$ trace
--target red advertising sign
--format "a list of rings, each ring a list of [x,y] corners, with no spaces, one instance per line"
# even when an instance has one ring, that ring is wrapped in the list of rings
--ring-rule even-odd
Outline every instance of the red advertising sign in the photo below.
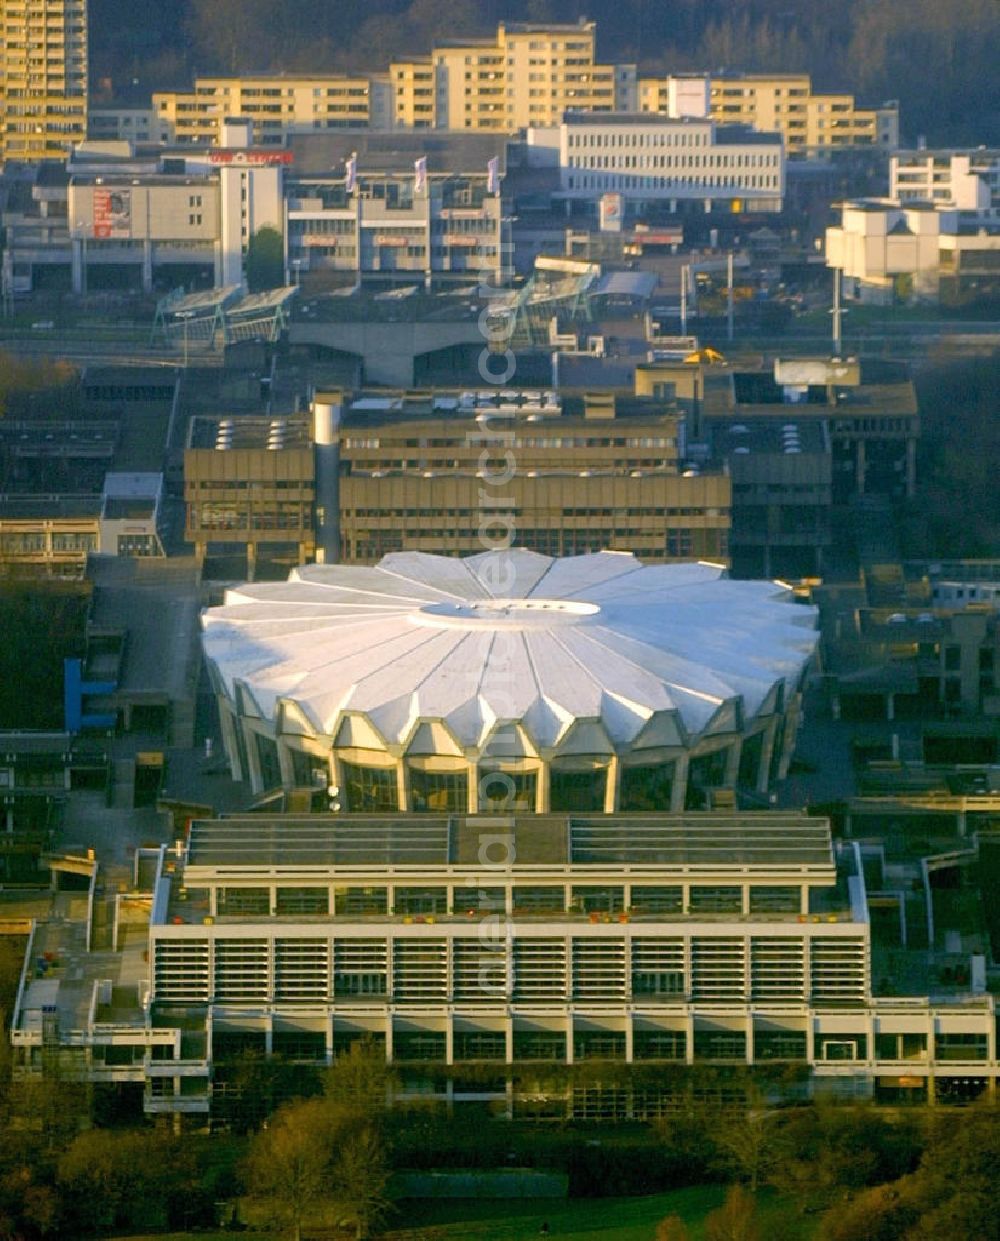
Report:
[[[251,166],[266,166],[289,165],[293,163],[293,153],[288,151],[218,149],[209,152],[210,163],[222,165]]]
[[[131,194],[129,190],[95,189],[93,195],[93,238],[129,237],[131,232]]]

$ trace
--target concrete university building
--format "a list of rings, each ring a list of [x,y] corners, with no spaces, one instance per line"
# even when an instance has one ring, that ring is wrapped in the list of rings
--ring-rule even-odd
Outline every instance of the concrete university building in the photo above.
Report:
[[[995,1090],[997,1067],[994,998],[986,994],[875,996],[872,989],[869,902],[859,843],[832,843],[828,821],[785,811],[690,815],[254,815],[193,822],[187,841],[136,852],[137,891],[122,898],[132,911],[145,904],[149,935],[118,932],[118,952],[77,953],[69,982],[46,965],[71,950],[81,928],[55,921],[34,927],[12,1020],[15,1072],[32,1075],[58,1063],[63,1074],[141,1092],[146,1113],[223,1120],[239,1086],[239,1064],[249,1052],[321,1066],[362,1039],[381,1049],[397,1069],[399,1094],[518,1118],[648,1119],[676,1107],[689,1089],[740,1091],[747,1068],[787,1089],[884,1102],[961,1101]]]
[[[601,812],[702,808],[739,786],[759,795],[785,773],[794,744],[803,680],[816,641],[815,614],[778,583],[729,581],[719,566],[704,563],[644,566],[630,554],[609,552],[557,559],[520,549],[462,559],[408,552],[385,556],[376,568],[316,564],[295,569],[287,582],[249,585],[228,591],[224,605],[204,615],[204,648],[219,700],[224,740],[234,776],[250,781],[255,792],[329,785],[334,801],[350,812]]]

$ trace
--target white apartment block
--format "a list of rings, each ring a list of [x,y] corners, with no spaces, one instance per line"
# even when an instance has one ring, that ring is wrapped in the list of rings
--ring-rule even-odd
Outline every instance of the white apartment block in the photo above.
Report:
[[[529,143],[558,145],[560,196],[566,199],[595,199],[608,192],[618,193],[639,211],[645,203],[669,203],[672,211],[686,207],[737,212],[780,212],[784,193],[784,157],[780,138],[739,128],[723,128],[707,120],[653,118],[640,113],[605,116],[583,113],[568,113],[554,134],[529,134]]]
[[[448,1086],[448,1102],[489,1101],[515,1117],[546,1087],[531,1084],[531,1067],[547,1064],[800,1066],[818,1090],[861,1096],[933,1099],[936,1087],[994,1091],[997,1069],[995,1001],[986,994],[873,998],[867,897],[858,846],[832,844],[827,821],[790,812],[669,816],[379,816],[241,817],[193,823],[188,842],[158,852],[148,907],[149,938],[128,934],[118,958],[85,958],[84,979],[69,986],[36,961],[52,927],[36,929],[11,1025],[17,1072],[39,1071],[59,1051],[65,1072],[143,1086],[147,1112],[208,1113],[231,1056],[249,1050],[324,1065],[360,1038],[373,1041],[400,1071],[402,1092],[427,1089],[428,1066],[495,1065],[496,1083]],[[566,1116],[649,1118],[670,1105],[670,1088],[601,1091],[597,1072],[587,1091],[557,1089],[556,1109]]]
[[[896,152],[890,159],[890,197],[903,205],[922,202],[977,213],[1000,213],[1000,150],[981,148],[975,151],[907,150]]]
[[[640,79],[638,83],[638,110],[671,116],[709,117],[720,124],[746,124],[760,131],[781,134],[788,156],[826,155],[843,147],[871,147],[892,151],[899,143],[899,108],[894,102],[874,108],[858,107],[852,95],[814,92],[808,74],[749,75],[687,75]]]

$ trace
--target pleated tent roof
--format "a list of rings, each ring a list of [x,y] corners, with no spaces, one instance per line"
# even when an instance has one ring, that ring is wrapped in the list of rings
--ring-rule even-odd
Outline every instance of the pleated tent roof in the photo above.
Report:
[[[420,750],[427,753],[429,723],[445,752],[483,751],[499,728],[514,729],[525,754],[545,750],[579,754],[688,743],[703,732],[730,731],[759,712],[778,709],[784,691],[794,689],[817,641],[815,609],[794,603],[790,591],[778,582],[728,580],[719,566],[703,563],[644,566],[631,554],[608,552],[558,559],[519,549],[460,559],[414,552],[388,554],[377,566],[306,565],[294,570],[286,582],[250,584],[228,591],[224,604],[203,614],[203,646],[228,695],[265,719],[299,720],[295,728],[335,738],[348,729],[352,744],[407,746],[421,735]]]

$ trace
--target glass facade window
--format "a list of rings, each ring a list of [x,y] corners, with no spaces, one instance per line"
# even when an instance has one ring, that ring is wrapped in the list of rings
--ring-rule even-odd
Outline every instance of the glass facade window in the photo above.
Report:
[[[221,916],[268,916],[270,912],[270,897],[267,888],[221,888],[218,893],[218,911]]]
[[[352,917],[372,915],[385,915],[388,911],[387,889],[383,887],[355,887],[349,888],[335,889],[335,909],[338,917]]]
[[[468,775],[464,772],[441,773],[424,771],[409,767],[409,786],[410,808],[412,812],[444,813],[448,812],[466,813],[468,809]]]
[[[751,913],[799,913],[801,908],[801,892],[796,886],[776,886],[750,885],[749,906]]]
[[[534,812],[536,805],[537,777],[535,772],[502,772],[498,770],[486,770],[480,776],[479,800],[481,810],[488,812],[503,813],[518,811]]]
[[[397,777],[395,767],[371,767],[341,762],[341,793],[346,811],[356,813],[374,813],[399,810]]]
[[[923,1033],[881,1033],[876,1036],[876,1058],[882,1060],[927,1060],[927,1035]]]
[[[624,888],[616,886],[572,886],[572,908],[573,912],[617,914],[624,909]]]
[[[553,767],[550,773],[550,809],[554,812],[603,812],[605,807],[605,795],[607,783],[607,769],[603,768],[583,771],[568,771]]]
[[[694,1054],[696,1060],[733,1060],[746,1061],[746,1035],[744,1031],[728,1030],[696,1030],[694,1034]]]
[[[659,886],[633,885],[631,891],[631,910],[633,914],[681,914],[683,909],[683,892],[680,885]]]
[[[741,749],[738,778],[739,785],[744,788],[753,789],[757,788],[760,771],[760,766],[763,753],[763,747],[764,733],[757,733],[743,741]]]
[[[515,915],[561,914],[565,912],[565,893],[563,888],[555,886],[522,886],[513,888],[513,911]]]
[[[261,785],[264,790],[278,788],[282,785],[281,771],[276,741],[261,734],[255,733],[255,740],[256,750],[260,771]]]
[[[320,788],[319,780],[314,779],[314,771],[326,772],[326,763],[322,758],[306,752],[293,746],[289,746],[288,751],[291,761],[294,785],[298,788]]]
[[[738,886],[692,886],[690,890],[689,913],[740,913],[742,909],[742,889]]]
[[[560,1031],[536,1030],[514,1030],[514,1061],[534,1060],[563,1062],[566,1057],[566,1034]]]
[[[395,1030],[393,1040],[393,1059],[397,1061],[425,1061],[444,1062],[446,1056],[445,1033],[434,1031],[405,1031]]]
[[[701,789],[708,789],[721,787],[725,783],[726,770],[729,752],[728,747],[709,754],[696,756],[690,760],[688,778],[690,787]]]
[[[326,1060],[326,1040],[324,1032],[294,1031],[285,1031],[275,1030],[273,1034],[273,1054],[291,1060],[321,1062]]]
[[[823,1036],[818,1039],[818,1059],[828,1061],[845,1061],[864,1060],[867,1056],[867,1036],[863,1034],[837,1034]]]
[[[623,811],[669,812],[671,805],[675,767],[674,762],[646,766],[623,766],[621,773],[619,796],[619,808]]]
[[[447,890],[443,887],[415,888],[396,888],[394,895],[394,913],[404,915],[447,914]]]
[[[460,887],[454,889],[453,909],[456,914],[503,913],[506,907],[506,894],[503,888]]]
[[[456,1061],[479,1060],[506,1060],[506,1034],[501,1031],[467,1031],[455,1030],[453,1037],[453,1056]]]
[[[635,1060],[656,1059],[683,1061],[686,1056],[686,1035],[684,1031],[659,1030],[648,1030],[636,1029],[633,1034],[633,1056]]]
[[[988,1041],[986,1033],[944,1033],[938,1032],[935,1036],[935,1058],[944,1061],[984,1061],[988,1059]]]
[[[807,1054],[807,1041],[805,1031],[756,1030],[754,1034],[754,1050],[755,1060],[773,1059],[803,1061]]]
[[[625,1059],[625,1033],[616,1031],[576,1030],[573,1036],[574,1059],[578,1061],[589,1059],[620,1060]]]
[[[279,887],[276,892],[276,911],[279,916],[294,916],[298,915],[315,916],[326,916],[329,912],[329,889],[317,887]]]

